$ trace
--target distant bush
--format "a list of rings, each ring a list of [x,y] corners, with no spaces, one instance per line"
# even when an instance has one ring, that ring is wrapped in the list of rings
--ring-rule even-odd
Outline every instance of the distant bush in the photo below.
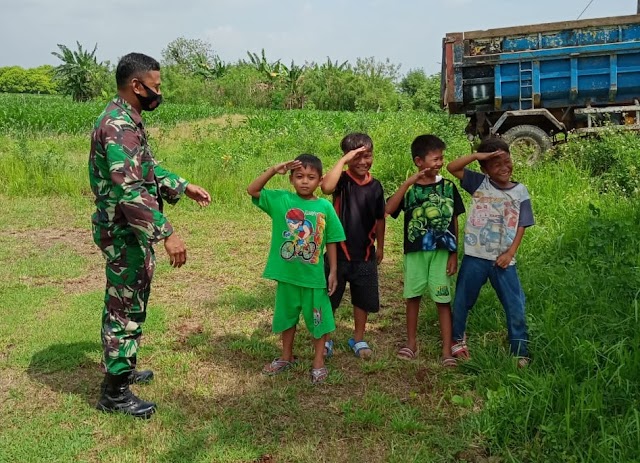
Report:
[[[0,92],[10,93],[57,94],[57,85],[54,81],[54,67],[47,65],[38,67],[27,69],[18,66],[0,67]]]

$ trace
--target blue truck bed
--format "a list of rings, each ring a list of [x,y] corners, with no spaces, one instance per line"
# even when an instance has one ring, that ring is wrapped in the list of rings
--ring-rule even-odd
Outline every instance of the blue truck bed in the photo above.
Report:
[[[505,132],[516,125],[525,123],[540,127],[548,135],[587,126],[587,116],[580,117],[580,109],[594,107],[637,105],[640,97],[640,15],[628,16],[603,18],[447,34],[443,41],[442,84],[441,101],[450,113],[467,115],[472,118],[470,131],[476,134]],[[503,119],[500,129],[491,130],[505,112],[526,116],[525,111],[529,111],[528,119],[517,121],[510,117]]]

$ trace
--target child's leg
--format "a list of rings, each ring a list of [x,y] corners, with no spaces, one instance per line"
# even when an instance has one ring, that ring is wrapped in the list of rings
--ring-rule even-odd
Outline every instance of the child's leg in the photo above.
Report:
[[[450,303],[436,303],[438,310],[441,337],[442,341],[442,358],[445,359],[452,357],[451,351],[452,339],[452,322],[451,307]]]
[[[407,345],[408,348],[414,355],[418,348],[417,343],[417,331],[419,308],[422,295],[428,286],[428,268],[431,251],[422,251],[409,253],[404,255],[404,286],[403,295],[406,300]]]
[[[528,337],[525,314],[525,297],[517,273],[516,266],[512,265],[506,269],[502,269],[496,266],[490,274],[489,278],[505,311],[511,353],[515,356],[520,357],[528,357]]]
[[[282,332],[282,354],[280,358],[289,362],[293,362],[294,358],[293,353],[293,346],[295,335],[296,330],[296,326],[292,327]]]
[[[335,310],[339,307],[346,288],[346,283],[345,274],[349,266],[349,262],[345,262],[340,260],[338,262],[337,275],[338,283],[336,289],[333,294],[329,297],[335,320]],[[332,345],[331,334],[327,333],[324,337],[324,355],[328,357],[332,355]],[[328,278],[329,272],[329,268],[327,260],[325,256],[325,277]]]
[[[324,341],[325,337],[324,336],[317,339],[313,338],[314,352],[314,359],[312,364],[312,368],[317,369],[324,367],[325,363],[324,354]]]
[[[313,338],[314,354],[313,368],[316,369],[324,367],[324,351],[326,335],[335,330],[335,323],[331,304],[325,288],[303,288],[303,293],[302,312],[306,326]]]
[[[291,366],[286,364],[294,361],[293,348],[294,338],[301,308],[301,288],[284,282],[278,282],[273,319],[273,331],[276,333],[281,333],[282,345],[282,356],[264,368],[263,372],[267,374],[275,374]]]
[[[357,343],[364,340],[364,334],[368,317],[368,312],[354,305],[353,309],[355,330],[354,331],[354,339]]]
[[[406,299],[406,313],[407,335],[407,347],[415,353],[417,350],[417,330],[419,309],[421,298],[421,296]]]
[[[353,305],[354,323],[354,335],[350,343],[357,357],[368,358],[372,355],[372,351],[364,340],[365,331],[369,313],[377,313],[380,308],[377,264],[375,260],[371,260],[363,262],[352,263],[349,274],[346,276],[350,283],[351,299]]]
[[[490,270],[495,264],[491,261],[487,260],[465,255],[462,260],[461,266],[458,275],[452,313],[452,336],[454,342],[463,341],[466,328],[466,324],[469,310],[472,308],[477,300],[480,290],[486,281]]]

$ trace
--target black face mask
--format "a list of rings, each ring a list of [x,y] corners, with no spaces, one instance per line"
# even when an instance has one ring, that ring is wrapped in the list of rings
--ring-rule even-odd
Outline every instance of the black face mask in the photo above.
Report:
[[[147,92],[147,96],[143,96],[139,94],[136,94],[141,106],[141,109],[145,111],[153,111],[161,104],[163,100],[163,96],[155,92],[141,81],[139,81],[141,85],[145,88]]]

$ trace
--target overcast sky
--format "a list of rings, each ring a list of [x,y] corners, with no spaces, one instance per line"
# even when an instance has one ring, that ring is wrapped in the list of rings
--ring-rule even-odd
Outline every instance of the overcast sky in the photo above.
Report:
[[[223,60],[233,62],[246,57],[247,50],[259,53],[263,47],[269,60],[279,59],[288,64],[292,59],[301,64],[307,61],[324,62],[327,56],[339,61],[371,56],[379,60],[388,59],[401,66],[402,73],[414,68],[423,68],[429,73],[438,72],[441,58],[441,40],[444,33],[577,19],[590,0],[328,0],[320,1],[256,0],[0,0],[0,66],[17,65],[25,67],[60,63],[51,53],[59,42],[75,49],[76,40],[89,49],[98,44],[97,58],[115,63],[120,56],[132,51],[144,52],[160,59],[162,49],[178,36],[207,40]],[[589,18],[636,14],[637,0],[593,0],[582,18]]]

